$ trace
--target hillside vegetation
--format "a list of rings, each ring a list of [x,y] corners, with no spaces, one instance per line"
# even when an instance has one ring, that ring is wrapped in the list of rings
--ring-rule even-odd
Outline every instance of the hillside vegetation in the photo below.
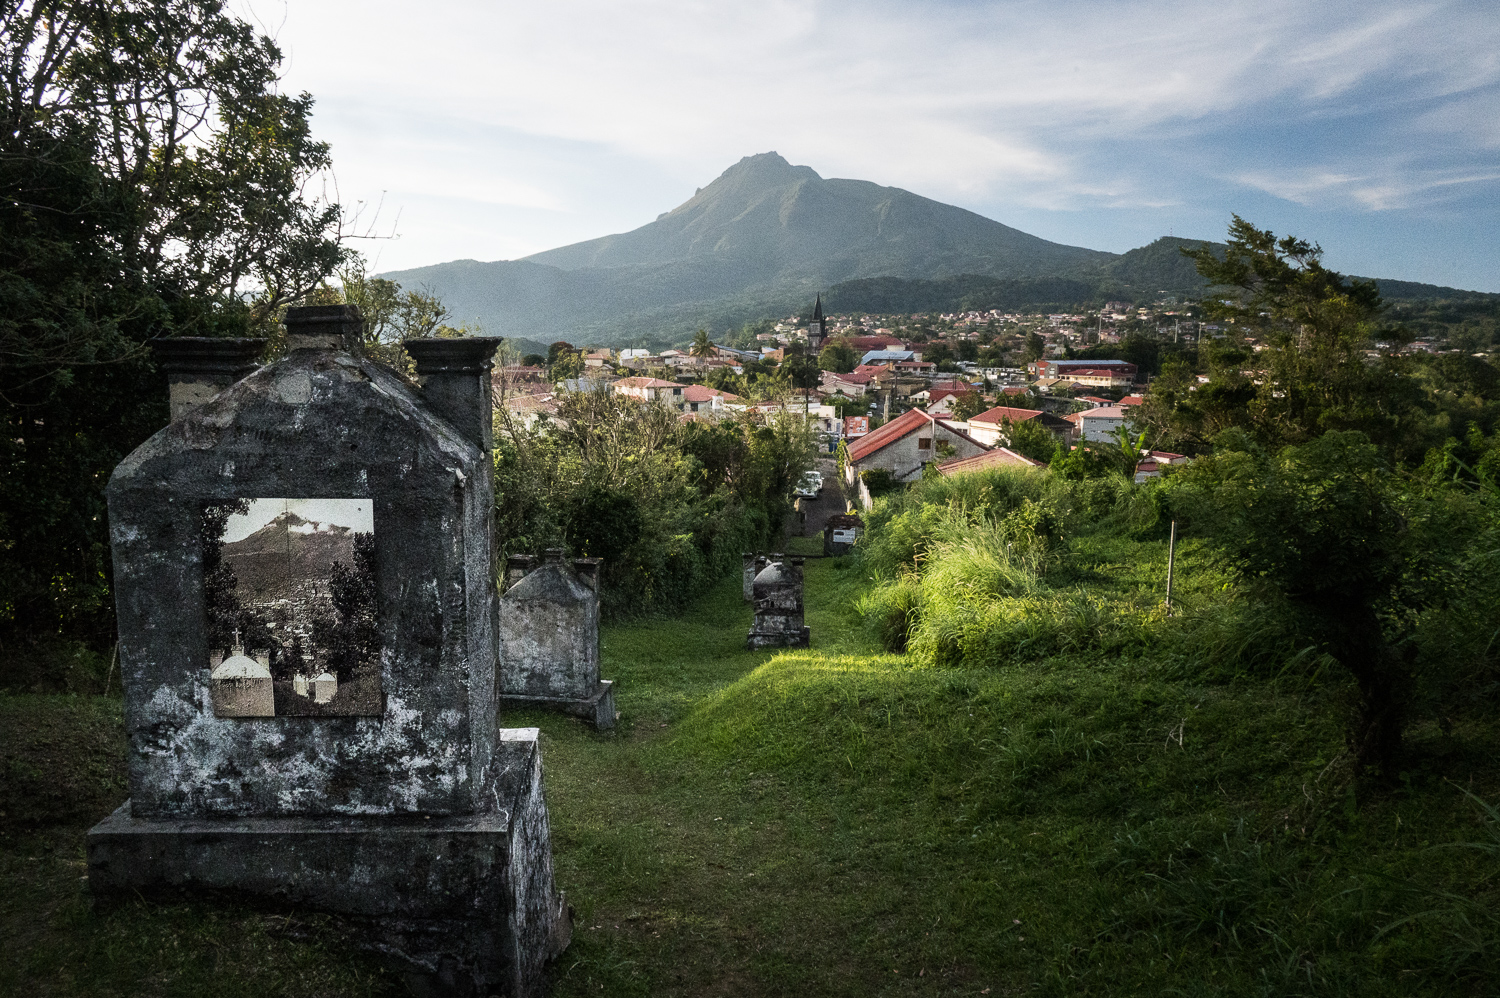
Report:
[[[1486,994],[1496,971],[1495,877],[1500,839],[1493,726],[1475,717],[1418,731],[1401,778],[1386,786],[1348,779],[1340,707],[1348,692],[1305,669],[1193,668],[1183,657],[1144,654],[1126,645],[1010,657],[1005,664],[927,665],[921,654],[885,654],[854,609],[878,575],[879,544],[862,558],[810,561],[807,588],[813,649],[775,653],[742,650],[750,615],[735,579],[725,579],[677,619],[606,627],[602,670],[620,683],[621,729],[605,736],[557,715],[510,715],[507,724],[541,724],[558,877],[577,913],[574,943],[554,967],[554,995],[1103,995]],[[169,993],[400,994],[400,982],[313,923],[219,905],[133,905],[96,913],[80,891],[81,829],[123,797],[115,701],[16,696],[0,700],[8,771],[30,774],[7,791],[4,846],[6,954],[0,989],[23,994]],[[1130,538],[1104,519],[1081,523],[1066,547],[1079,575],[1058,588],[1160,619],[1166,548],[1158,537]],[[1186,612],[1198,612],[1223,579],[1200,542],[1181,546],[1176,572]],[[66,805],[48,786],[66,772],[75,789]],[[68,739],[40,734],[67,719]]]

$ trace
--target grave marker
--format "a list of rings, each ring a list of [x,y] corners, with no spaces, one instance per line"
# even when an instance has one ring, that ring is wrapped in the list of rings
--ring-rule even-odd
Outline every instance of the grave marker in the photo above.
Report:
[[[566,944],[570,925],[555,887],[536,729],[499,728],[488,387],[494,338],[411,342],[422,389],[356,354],[361,317],[351,306],[321,306],[287,311],[288,356],[214,393],[196,390],[170,423],[120,463],[107,487],[127,731],[130,801],[88,833],[89,886],[100,898],[177,890],[236,892],[273,906],[330,912],[353,929],[351,939],[403,959],[433,987],[449,993],[539,995],[545,962]]]

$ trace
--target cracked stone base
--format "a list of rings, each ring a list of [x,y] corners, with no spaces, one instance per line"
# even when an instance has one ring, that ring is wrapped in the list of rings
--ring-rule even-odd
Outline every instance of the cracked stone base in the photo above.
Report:
[[[335,916],[348,940],[402,964],[410,982],[429,995],[539,997],[545,993],[545,965],[570,942],[570,917],[553,883],[549,832],[534,728],[502,732],[516,763],[494,784],[495,811],[476,815],[162,820],[135,818],[129,801],[87,833],[89,888],[100,902],[139,896],[229,895],[287,913],[317,912]]]
[[[789,648],[810,647],[810,627],[804,626],[797,631],[774,631],[766,632],[753,630],[747,635],[746,647],[750,650],[785,647]]]
[[[616,710],[612,680],[600,680],[593,694],[585,699],[579,699],[501,694],[500,699],[501,709],[542,709],[562,712],[588,720],[599,730],[609,730],[615,726]]]

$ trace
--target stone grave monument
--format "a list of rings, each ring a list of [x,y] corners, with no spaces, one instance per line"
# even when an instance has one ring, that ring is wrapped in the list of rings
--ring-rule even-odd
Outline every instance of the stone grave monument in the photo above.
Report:
[[[804,623],[803,586],[803,558],[786,559],[778,552],[767,559],[762,556],[757,558],[758,571],[753,582],[754,621],[747,637],[747,648],[754,649],[769,647],[807,647],[810,642],[810,630]]]
[[[172,347],[191,367],[171,372],[175,418],[118,465],[107,488],[127,729],[129,801],[88,833],[89,886],[98,898],[186,892],[232,893],[274,908],[334,914],[344,942],[396,958],[429,993],[541,995],[545,963],[568,943],[570,924],[554,882],[537,731],[498,727],[495,575],[493,571],[490,366],[497,339],[412,340],[421,389],[349,350],[361,331],[358,311],[345,305],[289,309],[287,358],[244,375],[245,346],[231,341]]]
[[[509,559],[507,575],[510,586],[500,599],[500,684],[502,705],[512,708],[540,708],[557,710],[589,720],[599,731],[614,728],[616,717],[613,682],[600,679],[598,578],[599,559],[577,559],[570,565],[564,559],[564,549],[547,549],[544,562],[537,568],[533,556],[515,555]]]

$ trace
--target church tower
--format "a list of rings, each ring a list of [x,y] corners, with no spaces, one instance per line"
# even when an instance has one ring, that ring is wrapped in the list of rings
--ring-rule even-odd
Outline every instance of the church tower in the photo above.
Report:
[[[820,350],[822,343],[826,336],[826,329],[821,304],[821,295],[817,296],[813,315],[807,328],[807,338],[810,351],[815,354]]]

